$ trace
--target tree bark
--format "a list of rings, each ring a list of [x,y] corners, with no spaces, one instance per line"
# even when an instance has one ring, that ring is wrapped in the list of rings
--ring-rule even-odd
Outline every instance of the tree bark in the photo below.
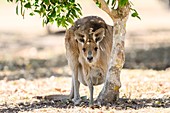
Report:
[[[104,0],[98,0],[101,3],[101,9],[105,11],[112,19],[114,23],[113,36],[113,42],[111,55],[111,59],[107,73],[106,80],[104,84],[103,88],[99,95],[97,99],[97,103],[100,104],[112,103],[116,101],[119,97],[119,90],[121,86],[120,77],[120,73],[123,67],[125,60],[125,48],[124,48],[126,29],[126,24],[128,17],[130,9],[130,7],[128,3],[127,6],[120,8],[110,10],[108,7],[108,6]],[[96,0],[92,0],[95,2],[98,1]]]

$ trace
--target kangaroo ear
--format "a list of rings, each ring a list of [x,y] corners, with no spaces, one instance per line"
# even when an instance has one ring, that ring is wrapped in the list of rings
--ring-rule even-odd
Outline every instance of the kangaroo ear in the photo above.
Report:
[[[105,36],[105,32],[104,28],[99,28],[101,29],[96,30],[93,35],[94,40],[96,43],[100,43],[98,42],[102,41],[103,37]]]
[[[75,32],[75,38],[78,42],[82,44],[85,43],[85,35],[77,32]]]

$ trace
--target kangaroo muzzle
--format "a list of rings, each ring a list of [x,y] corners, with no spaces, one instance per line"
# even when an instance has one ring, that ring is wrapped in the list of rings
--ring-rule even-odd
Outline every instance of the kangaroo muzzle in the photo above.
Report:
[[[92,51],[88,51],[88,54],[87,59],[90,63],[94,60],[93,59]]]

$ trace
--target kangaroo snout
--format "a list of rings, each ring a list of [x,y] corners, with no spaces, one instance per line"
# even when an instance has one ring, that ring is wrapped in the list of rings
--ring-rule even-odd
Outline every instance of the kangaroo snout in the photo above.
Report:
[[[92,62],[93,58],[92,56],[88,56],[87,59],[89,62]]]
[[[93,59],[92,51],[88,51],[88,53],[87,60],[91,63]]]

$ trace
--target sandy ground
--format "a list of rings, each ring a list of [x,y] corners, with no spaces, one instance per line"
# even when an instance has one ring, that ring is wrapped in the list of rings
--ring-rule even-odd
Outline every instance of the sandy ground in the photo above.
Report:
[[[48,34],[47,27],[42,27],[42,21],[38,16],[32,17],[26,15],[24,20],[22,17],[15,14],[15,5],[7,3],[4,1],[0,0],[0,87],[0,112],[44,112],[81,112],[85,113],[90,112],[96,112],[100,113],[104,112],[139,113],[147,112],[148,113],[170,113],[170,80],[169,76],[170,72],[168,68],[169,63],[170,51],[169,47],[170,41],[170,10],[167,10],[166,5],[156,0],[140,1],[133,0],[134,6],[138,11],[142,20],[135,19],[130,17],[127,24],[127,37],[126,41],[127,61],[126,67],[130,65],[141,69],[124,69],[121,74],[122,86],[120,92],[120,101],[114,104],[93,109],[88,107],[86,101],[79,107],[75,107],[72,102],[65,100],[70,91],[71,77],[71,70],[66,66],[67,62],[65,61],[64,34],[62,33],[53,34]],[[108,24],[112,24],[111,19],[103,12],[88,0],[83,2],[79,1],[82,5],[84,16],[93,15],[101,16]],[[88,97],[89,93],[87,87],[81,86],[80,92],[82,96]],[[168,69],[159,71],[153,70],[146,70],[147,67],[152,68],[155,66],[160,67],[163,69],[167,68]],[[95,98],[101,90],[102,86],[95,87]],[[63,30],[65,28],[56,28],[55,25],[51,27],[54,32]],[[137,56],[141,60],[135,60]],[[136,51],[137,50],[143,50],[141,51]]]
[[[170,53],[170,42],[169,38],[170,34],[170,12],[165,4],[159,1],[155,0],[151,0],[148,2],[138,1],[134,1],[134,6],[140,14],[141,20],[135,18],[129,17],[127,24],[127,34],[125,46],[126,50],[126,61],[125,68],[140,68],[147,69],[145,68],[162,69],[167,69],[170,65],[170,59],[169,61]],[[0,57],[4,57],[8,59],[11,55],[21,56],[31,58],[39,57],[43,58],[54,57],[59,54],[65,54],[64,39],[64,34],[56,34],[58,35],[50,34],[49,36],[48,32],[47,27],[42,27],[42,20],[38,17],[40,16],[30,17],[27,12],[23,20],[22,16],[17,16],[15,13],[15,4],[11,4],[4,2],[6,1],[1,1],[0,12],[0,36],[1,40],[0,47],[1,49],[0,53]],[[95,4],[89,0],[83,2],[79,0],[82,7],[83,16],[96,15],[102,17],[108,24],[112,25],[112,22],[108,15],[95,6]],[[53,33],[59,31],[64,30],[64,28],[58,28],[54,25],[49,27],[52,29]],[[44,47],[46,49],[40,49]]]

